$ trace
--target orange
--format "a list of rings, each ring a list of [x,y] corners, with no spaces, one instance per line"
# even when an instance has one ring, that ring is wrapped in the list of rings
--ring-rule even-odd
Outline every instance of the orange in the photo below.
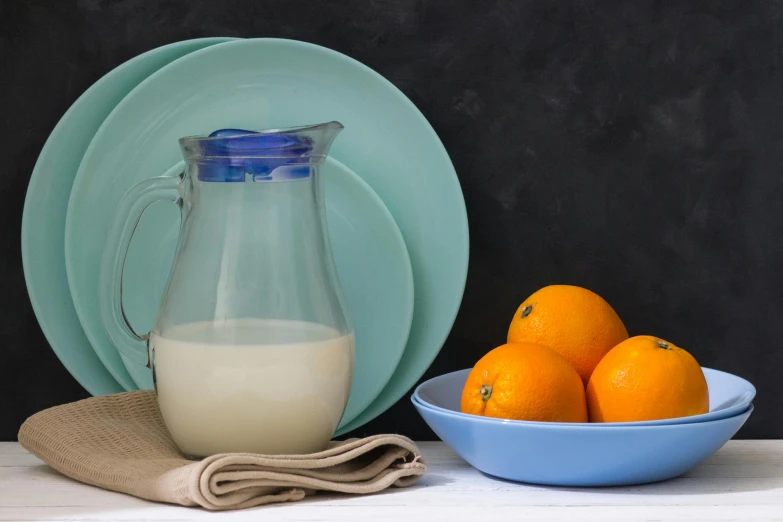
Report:
[[[587,388],[587,397],[590,422],[620,422],[654,420],[696,415],[708,412],[709,406],[708,386],[697,360],[687,351],[659,338],[648,336],[635,336],[614,347],[600,362],[593,373]]]
[[[584,288],[566,285],[552,285],[540,289],[525,300],[518,308],[510,325],[507,339],[509,343],[531,342],[545,345],[555,350],[567,359],[575,368],[586,385],[594,369],[604,355],[619,343],[628,338],[627,330],[615,311],[602,297]]]
[[[506,419],[537,421],[570,422],[587,422],[587,415],[584,388],[576,371],[563,357],[547,347],[530,343],[503,345],[492,350],[479,360],[470,373],[462,393],[461,410],[466,413]]]

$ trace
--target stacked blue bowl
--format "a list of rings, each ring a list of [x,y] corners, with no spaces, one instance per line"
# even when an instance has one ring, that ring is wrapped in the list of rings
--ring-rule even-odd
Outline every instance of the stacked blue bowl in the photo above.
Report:
[[[412,402],[419,413],[436,434],[461,457],[474,467],[487,474],[504,479],[529,483],[560,486],[615,486],[656,482],[684,474],[705,460],[723,446],[745,423],[753,411],[752,401],[756,392],[752,384],[741,378],[724,372],[702,368],[709,388],[710,408],[707,414],[653,421],[613,423],[559,423],[506,420],[466,414],[460,411],[461,394],[470,370],[463,370],[436,377],[421,384],[413,393]]]

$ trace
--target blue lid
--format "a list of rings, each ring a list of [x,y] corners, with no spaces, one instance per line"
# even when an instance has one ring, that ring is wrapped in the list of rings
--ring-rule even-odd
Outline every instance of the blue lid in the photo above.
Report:
[[[219,129],[205,137],[183,138],[180,142],[187,162],[198,164],[198,180],[207,182],[289,181],[307,178],[312,175],[311,159],[323,157],[334,136],[343,126],[336,122],[314,126],[257,132],[239,129]],[[323,136],[332,134],[326,143],[318,144],[315,140]]]

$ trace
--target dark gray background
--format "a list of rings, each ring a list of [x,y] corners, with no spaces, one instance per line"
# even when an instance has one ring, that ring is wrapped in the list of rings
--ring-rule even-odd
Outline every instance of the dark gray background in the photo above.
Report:
[[[773,0],[696,2],[627,0],[620,2],[414,0],[341,2],[238,0],[92,0],[28,1],[0,1],[1,195],[0,250],[0,440],[14,440],[20,422],[36,410],[87,396],[56,359],[40,331],[26,294],[20,256],[20,222],[25,191],[34,162],[50,131],[72,102],[99,77],[137,54],[172,41],[207,36],[280,37],[310,41],[340,51],[376,69],[408,95],[430,121],[450,153],[464,190],[471,227],[471,263],[464,303],[451,335],[427,377],[466,367],[503,340],[510,317],[518,303],[538,287],[552,283],[578,284],[595,290],[612,303],[633,334],[654,333],[690,350],[703,365],[740,374],[758,386],[757,410],[739,436],[747,438],[783,438],[783,347],[782,208],[783,112],[783,6]],[[405,399],[359,432],[398,431],[422,440],[433,436]]]

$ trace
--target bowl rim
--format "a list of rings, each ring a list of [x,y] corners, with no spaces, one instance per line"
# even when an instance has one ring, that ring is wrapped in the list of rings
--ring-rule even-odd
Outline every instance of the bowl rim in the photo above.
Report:
[[[568,428],[608,429],[613,428],[631,428],[635,427],[644,428],[682,426],[692,424],[705,424],[733,418],[753,410],[753,401],[756,395],[756,387],[746,379],[730,373],[705,367],[701,369],[721,374],[743,381],[749,387],[750,395],[747,406],[738,413],[721,419],[703,420],[698,420],[706,416],[722,410],[717,410],[703,414],[689,416],[689,422],[662,424],[659,420],[647,421],[600,423],[593,423],[587,422],[581,423],[530,421],[494,418],[460,412],[432,404],[421,399],[419,392],[426,385],[437,379],[464,372],[470,372],[470,368],[450,372],[428,379],[417,386],[411,396],[411,402],[432,411],[464,418],[470,418],[504,424],[512,424],[550,426],[556,426]]]
[[[503,425],[534,429],[561,429],[575,431],[597,431],[605,429],[606,425],[601,423],[571,423],[511,420],[486,417],[441,409],[436,409],[418,401],[412,396],[411,401],[418,410],[424,409],[436,415],[441,415],[454,418],[463,421],[496,426]],[[656,430],[688,429],[695,427],[709,427],[721,423],[728,423],[742,417],[746,417],[743,424],[753,412],[755,408],[752,402],[746,409],[735,415],[715,420],[692,423],[645,425],[630,425],[616,426],[614,430],[630,432]]]

